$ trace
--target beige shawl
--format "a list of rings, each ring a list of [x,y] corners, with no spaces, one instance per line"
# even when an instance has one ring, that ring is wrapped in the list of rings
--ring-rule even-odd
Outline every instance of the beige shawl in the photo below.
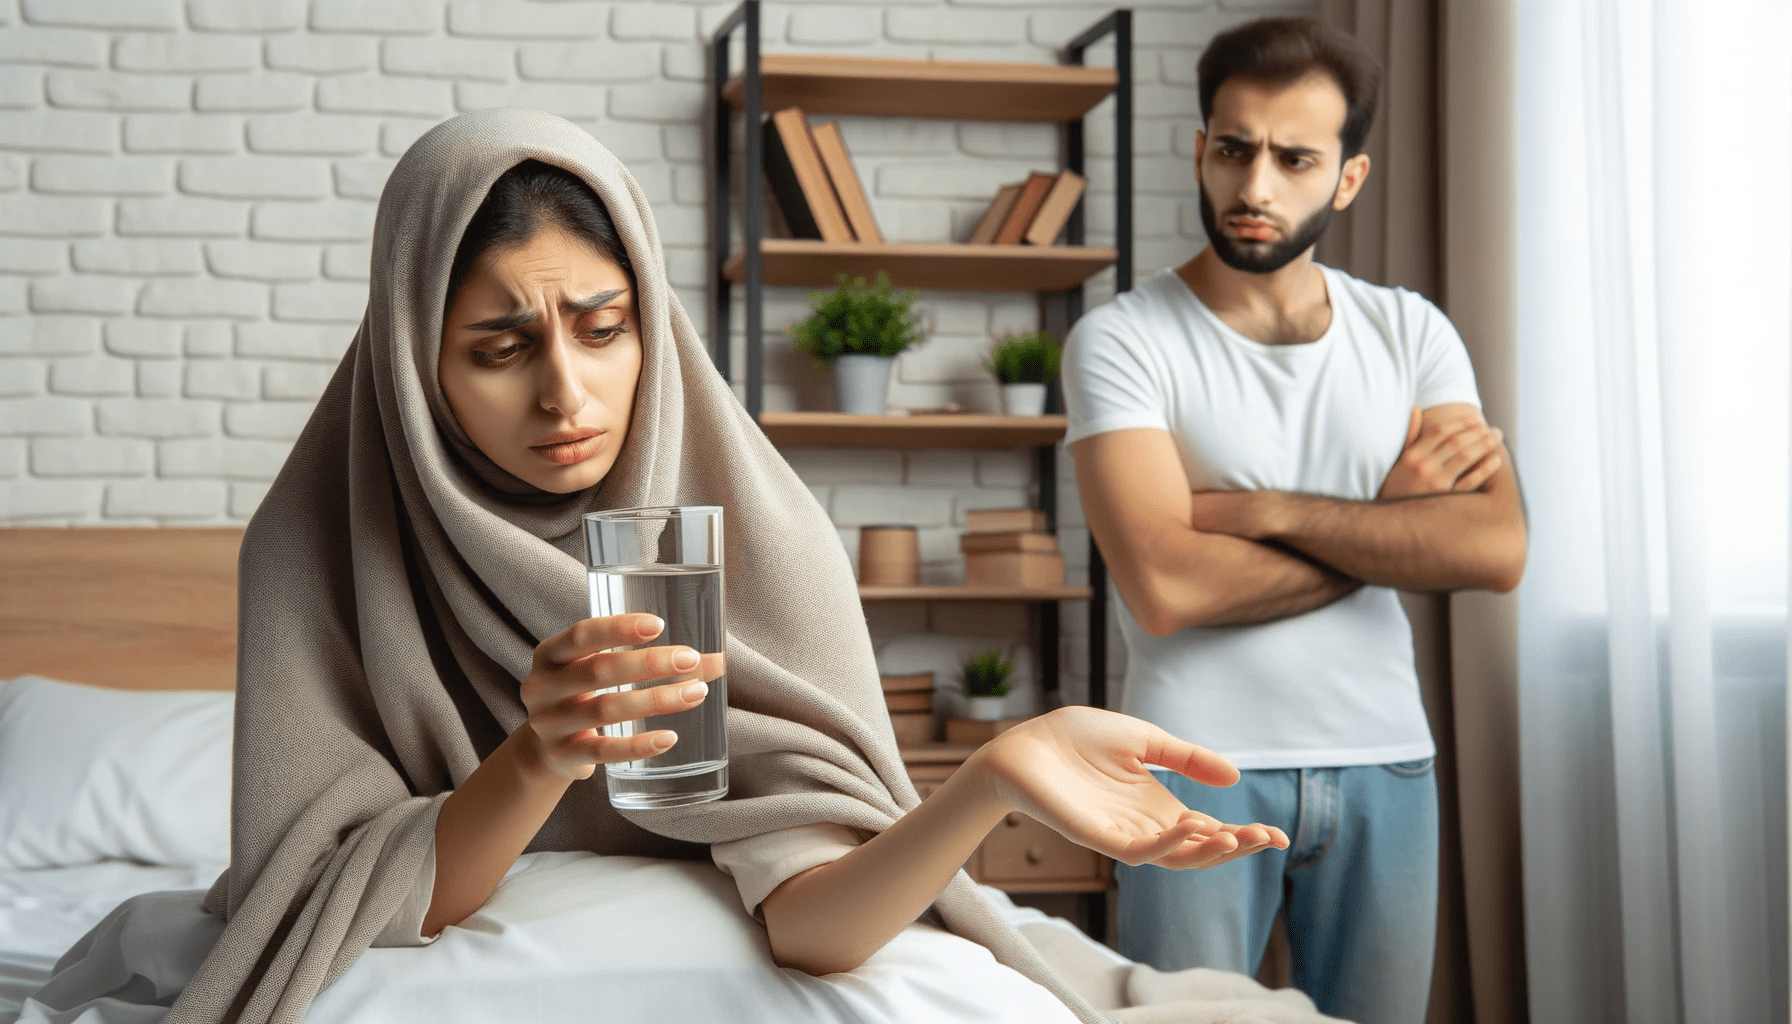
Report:
[[[732,793],[726,800],[696,807],[620,814],[608,804],[602,773],[572,787],[528,849],[703,858],[709,845],[819,821],[879,832],[917,801],[896,750],[851,569],[827,516],[729,392],[668,284],[652,212],[633,178],[606,149],[573,124],[536,111],[495,109],[454,118],[421,137],[396,166],[378,204],[368,308],[354,341],[245,536],[240,567],[240,643],[231,867],[206,901],[229,924],[168,1019],[173,1022],[298,1022],[317,993],[351,965],[397,911],[427,856],[440,803],[526,716],[517,694],[536,643],[588,614],[578,517],[586,511],[642,505],[715,504],[725,507]],[[616,466],[600,486],[569,496],[543,494],[484,459],[453,419],[436,377],[446,278],[464,227],[498,175],[529,157],[570,170],[591,184],[612,215],[635,268],[643,362],[630,431]],[[1103,1015],[1069,990],[960,873],[935,904],[949,927],[1052,990],[1088,1022]]]

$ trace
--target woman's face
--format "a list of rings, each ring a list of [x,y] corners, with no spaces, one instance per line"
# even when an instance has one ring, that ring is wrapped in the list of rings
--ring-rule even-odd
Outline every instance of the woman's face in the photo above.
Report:
[[[443,332],[438,375],[449,405],[474,444],[499,467],[547,492],[572,493],[600,482],[614,463],[628,430],[642,358],[634,295],[626,273],[585,244],[558,227],[545,226],[526,244],[488,252],[473,268],[453,298]]]

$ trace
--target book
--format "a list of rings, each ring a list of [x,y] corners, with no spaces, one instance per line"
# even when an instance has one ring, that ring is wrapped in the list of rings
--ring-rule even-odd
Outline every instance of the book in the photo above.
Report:
[[[812,127],[811,133],[820,159],[827,172],[849,225],[858,242],[881,243],[883,239],[878,229],[860,179],[848,154],[836,122],[829,121]]]
[[[890,716],[896,741],[900,749],[919,746],[932,742],[935,730],[935,722],[931,712],[892,712]]]
[[[1065,228],[1087,184],[1084,177],[1067,168],[1058,175],[1025,233],[1023,241],[1036,246],[1050,246]]]
[[[982,552],[966,554],[966,586],[1014,586],[1030,588],[1053,588],[1062,586],[1064,581],[1064,560],[1061,554],[1037,552]]]
[[[1025,181],[1012,209],[994,240],[994,244],[1019,244],[1024,235],[1056,180],[1056,175],[1034,172]]]
[[[1014,183],[1001,186],[990,205],[980,219],[968,240],[969,245],[991,244],[1005,222],[1021,192],[1023,183]]]
[[[1011,509],[975,509],[966,511],[965,534],[1020,532],[1044,533],[1047,529],[1045,516],[1042,510],[1031,508]]]
[[[932,710],[934,694],[931,689],[926,691],[886,693],[885,698],[887,709],[893,712],[924,712]]]
[[[934,674],[930,672],[900,675],[880,675],[882,689],[887,693],[924,691],[931,692],[934,688]]]
[[[1059,549],[1055,534],[1026,531],[1006,531],[1002,532],[976,533],[962,535],[960,542],[961,553],[1001,551],[1010,551],[1056,553]]]
[[[789,107],[776,112],[764,123],[765,179],[794,238],[818,238],[830,242],[849,242],[855,240],[818,154],[805,117],[799,108]]]

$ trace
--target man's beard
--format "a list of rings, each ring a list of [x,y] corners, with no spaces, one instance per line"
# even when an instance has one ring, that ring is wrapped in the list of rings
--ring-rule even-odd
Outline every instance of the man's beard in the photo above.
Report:
[[[1198,182],[1200,215],[1209,243],[1220,260],[1232,269],[1251,274],[1268,274],[1278,271],[1317,243],[1327,230],[1333,211],[1331,203],[1327,202],[1297,226],[1290,236],[1280,241],[1268,243],[1242,243],[1223,234],[1219,227],[1213,206],[1203,186]],[[1232,213],[1249,215],[1248,208],[1238,207]]]

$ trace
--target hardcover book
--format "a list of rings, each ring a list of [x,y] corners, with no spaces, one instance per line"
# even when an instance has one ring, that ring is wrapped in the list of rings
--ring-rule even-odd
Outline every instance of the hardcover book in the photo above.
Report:
[[[1019,244],[1056,180],[1055,175],[1036,172],[1031,174],[1023,185],[1013,208],[994,240],[995,244]]]
[[[812,138],[805,116],[799,108],[789,107],[776,112],[764,124],[765,180],[793,236],[799,238],[817,238],[830,242],[852,242],[854,238]]]
[[[1042,510],[1031,508],[1011,509],[986,509],[966,510],[966,534],[1021,532],[1043,533],[1047,530],[1045,514]]]
[[[1086,182],[1082,176],[1070,170],[1063,170],[1057,177],[1024,235],[1024,240],[1031,245],[1046,246],[1053,244],[1063,231],[1084,191]]]
[[[859,242],[879,243],[883,241],[860,179],[848,154],[836,122],[829,121],[812,127],[812,135],[819,157],[827,172],[851,230]]]
[[[968,241],[969,245],[991,244],[1011,213],[1022,189],[1022,182],[1002,186],[980,219]]]

